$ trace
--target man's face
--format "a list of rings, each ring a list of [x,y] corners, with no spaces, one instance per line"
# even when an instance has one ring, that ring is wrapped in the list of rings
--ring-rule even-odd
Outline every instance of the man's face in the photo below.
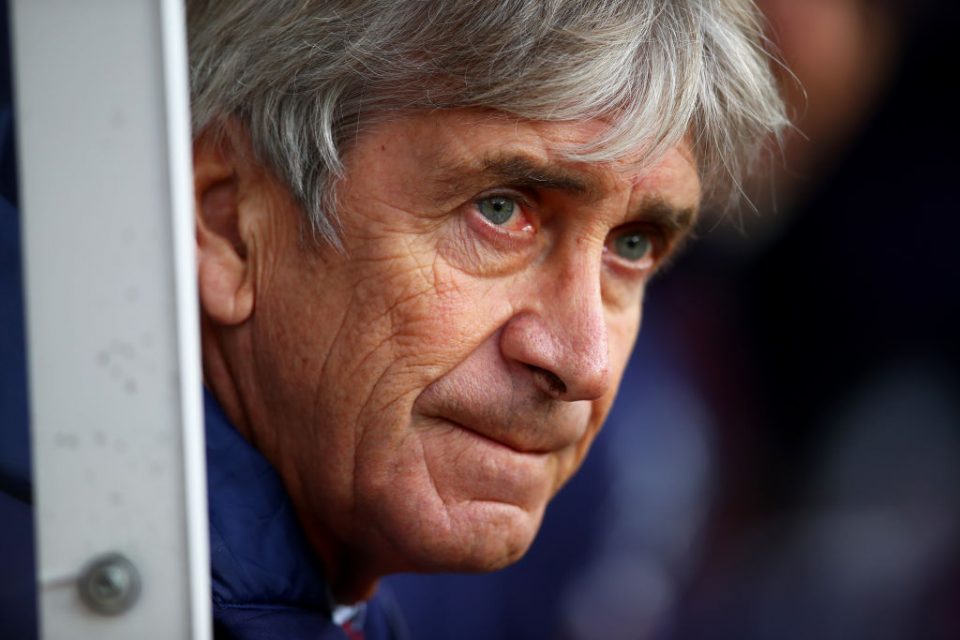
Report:
[[[251,322],[252,384],[258,399],[248,401],[252,435],[281,473],[309,536],[321,547],[336,546],[358,564],[378,570],[490,570],[517,560],[531,544],[549,499],[577,469],[608,412],[637,332],[645,283],[691,222],[699,199],[699,181],[689,152],[680,146],[643,172],[626,160],[602,165],[564,161],[562,149],[591,140],[604,126],[601,122],[535,123],[506,119],[484,111],[429,112],[383,122],[360,134],[345,158],[346,175],[338,190],[338,214],[342,223],[343,253],[304,242],[300,215],[287,198],[275,198],[269,224],[256,233],[256,302]]]

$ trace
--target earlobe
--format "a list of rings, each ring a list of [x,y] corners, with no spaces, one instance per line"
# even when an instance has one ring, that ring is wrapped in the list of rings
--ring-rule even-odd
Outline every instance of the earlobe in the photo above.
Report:
[[[237,159],[230,142],[201,135],[194,143],[194,163],[198,283],[201,305],[204,313],[216,323],[223,325],[235,325],[246,321],[252,314],[254,303],[254,282],[247,245],[242,233],[241,215],[238,191]]]

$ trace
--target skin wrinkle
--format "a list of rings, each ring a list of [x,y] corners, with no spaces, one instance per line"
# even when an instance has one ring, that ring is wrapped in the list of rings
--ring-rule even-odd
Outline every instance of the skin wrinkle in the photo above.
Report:
[[[340,321],[335,328],[333,334],[333,338],[327,352],[320,359],[322,363],[320,370],[317,376],[317,384],[315,384],[314,407],[314,412],[308,424],[314,425],[317,429],[322,426],[317,409],[321,405],[322,401],[321,397],[324,386],[318,383],[325,379],[329,374],[328,365],[332,360],[330,356],[330,352],[335,344],[343,344],[342,337],[346,327],[348,315],[345,313],[340,315]]]
[[[325,401],[323,397],[325,386],[323,382],[329,374],[328,365],[332,360],[331,355],[335,345],[346,344],[350,342],[342,338],[347,329],[348,313],[344,312],[340,317],[340,321],[335,328],[333,336],[327,351],[321,359],[321,365],[314,388],[311,417],[308,424],[312,426],[312,438],[319,439],[323,435],[318,431],[325,428],[324,421],[321,417]],[[309,473],[311,469],[310,465],[302,465],[297,476],[301,486],[310,483]],[[352,456],[352,465],[349,470],[350,477],[354,479],[350,486],[356,487],[356,456]],[[356,495],[351,495],[348,500],[348,510],[352,512],[356,510]],[[355,441],[350,451],[359,451]],[[316,527],[316,523],[312,522],[308,530]],[[334,564],[324,558],[328,565]],[[328,570],[337,570],[332,565]],[[332,531],[327,535],[336,535]]]
[[[426,286],[423,292],[433,291],[440,292],[439,282],[437,278],[436,268],[437,252],[434,250],[430,256],[432,260],[422,261],[418,259],[419,253],[412,250],[409,240],[404,240],[410,254],[417,260],[417,267],[423,279]],[[428,271],[433,275],[432,279],[428,276]]]
[[[393,405],[401,401],[409,392],[405,392],[395,397],[389,398],[384,404],[380,405],[374,410],[370,410],[370,406],[373,402],[377,391],[387,377],[395,374],[394,369],[396,365],[394,364],[379,374],[372,386],[373,391],[360,407],[359,415],[370,414],[376,414],[388,409]],[[365,433],[360,437],[366,437]]]
[[[430,458],[426,456],[423,450],[423,443],[422,439],[418,439],[417,444],[420,448],[420,459],[426,471],[426,476],[431,484],[432,493],[442,502],[445,508],[441,513],[441,516],[444,520],[443,524],[447,530],[452,529],[451,522],[453,517],[450,508],[448,499],[444,497],[444,493],[434,480],[434,474],[430,467]],[[384,539],[389,540],[393,537],[386,531],[381,529],[380,534]],[[414,437],[413,434],[408,434],[403,438],[406,440]],[[425,518],[422,511],[418,511],[418,515],[421,519]],[[431,522],[429,526],[437,526],[437,523]],[[454,427],[451,426],[447,428],[451,431]],[[381,524],[375,523],[375,527]]]
[[[371,277],[356,284],[352,289],[350,301],[348,305],[348,312],[344,314],[344,319],[350,316],[349,310],[358,307],[365,307],[369,297],[361,294],[361,285],[365,283],[370,284],[375,291],[386,284],[373,277]],[[389,334],[383,337],[381,341],[372,348],[356,365],[354,371],[349,372],[348,376],[356,376],[368,361],[372,357],[385,345],[389,345],[390,341],[396,338],[395,330]],[[380,316],[376,320],[391,318],[400,302],[398,301],[380,312]],[[345,348],[349,348],[350,340],[339,341]],[[391,324],[395,326],[396,322],[391,319]],[[338,375],[344,375],[341,371]]]
[[[442,524],[447,530],[452,529],[452,524],[453,516],[448,501],[440,487],[436,483],[433,470],[430,467],[430,458],[426,456],[422,449],[423,445],[422,440],[420,443],[422,460],[426,471],[426,476],[430,484],[431,489],[445,508],[441,511],[440,516],[443,520]],[[426,520],[426,516],[422,511],[418,514],[422,522]],[[437,526],[436,522],[423,522],[427,526]]]
[[[374,521],[366,524],[376,531],[379,538],[385,541],[396,549],[394,541],[395,537],[388,528],[382,523],[378,521]],[[404,444],[414,436],[411,434],[407,434],[402,437],[402,443]],[[353,478],[354,486],[357,486],[357,479]],[[416,441],[415,446],[422,446],[422,444]],[[361,522],[361,518],[357,518],[356,521]],[[434,485],[433,489],[436,493],[436,488]],[[398,460],[396,464],[400,464]]]
[[[423,297],[436,290],[436,287],[431,286],[431,283],[428,281],[424,283],[424,287],[405,294],[398,298],[392,306],[385,311],[392,317],[400,313],[404,307],[410,305]],[[416,271],[421,274],[426,269],[426,265],[418,265]],[[414,283],[412,283],[406,288],[412,288]]]

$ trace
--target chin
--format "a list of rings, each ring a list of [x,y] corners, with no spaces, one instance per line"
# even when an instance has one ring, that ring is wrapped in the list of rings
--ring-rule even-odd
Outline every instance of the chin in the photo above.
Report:
[[[459,525],[462,531],[452,537],[460,540],[461,554],[459,558],[450,558],[457,563],[456,571],[484,572],[501,569],[520,560],[530,547],[539,529],[542,520],[543,508],[531,513],[517,506],[503,503],[479,501],[458,507],[455,518],[464,520]]]
[[[503,502],[483,500],[469,500],[447,505],[434,495],[423,500],[398,502],[396,498],[380,512],[380,531],[392,560],[388,563],[396,567],[390,571],[439,572],[485,572],[497,570],[513,564],[523,557],[534,540],[542,520],[544,505],[531,510]]]

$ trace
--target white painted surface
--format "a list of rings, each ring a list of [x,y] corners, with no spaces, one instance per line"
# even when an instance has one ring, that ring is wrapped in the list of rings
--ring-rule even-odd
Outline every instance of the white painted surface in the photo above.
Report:
[[[124,638],[210,638],[209,575],[199,353],[193,239],[192,188],[184,26],[182,0],[14,0],[12,14],[26,287],[28,351],[42,635],[45,639]],[[91,613],[79,602],[73,579],[92,557],[118,551],[138,566],[142,582],[141,600],[128,612],[111,618]]]

